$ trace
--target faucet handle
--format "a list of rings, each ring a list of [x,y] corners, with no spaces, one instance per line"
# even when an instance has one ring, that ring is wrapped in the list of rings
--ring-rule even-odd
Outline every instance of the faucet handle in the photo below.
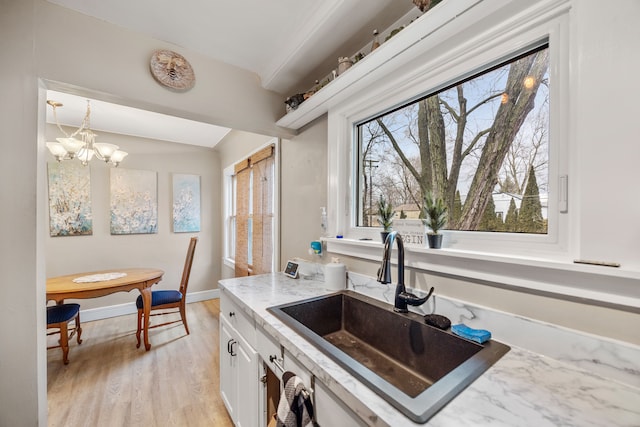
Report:
[[[430,291],[425,297],[421,298],[416,295],[412,293],[406,292],[402,292],[399,296],[402,300],[406,302],[408,305],[417,306],[424,304],[431,296],[434,291],[434,287],[431,287]]]

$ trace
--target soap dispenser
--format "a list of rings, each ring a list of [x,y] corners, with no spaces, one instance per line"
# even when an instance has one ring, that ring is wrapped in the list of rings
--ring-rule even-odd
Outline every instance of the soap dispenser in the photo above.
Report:
[[[324,237],[328,237],[328,223],[327,216],[326,207],[321,207],[321,223],[320,221],[322,233],[321,236]]]

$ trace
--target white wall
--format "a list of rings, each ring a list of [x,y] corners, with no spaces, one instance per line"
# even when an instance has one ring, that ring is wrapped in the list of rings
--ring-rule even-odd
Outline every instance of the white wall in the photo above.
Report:
[[[111,235],[109,210],[110,196],[110,172],[113,168],[95,159],[90,163],[93,234],[89,236],[64,236],[52,237],[46,232],[46,277],[116,268],[139,267],[159,268],[165,271],[164,279],[153,289],[178,289],[189,240],[193,235],[199,238],[194,257],[188,292],[193,293],[216,289],[220,274],[221,219],[218,207],[220,198],[220,169],[217,153],[208,148],[99,132],[98,140],[117,144],[130,153],[118,168],[153,171],[157,173],[158,219],[158,232],[154,234],[120,235]],[[172,177],[174,173],[200,175],[201,219],[201,230],[196,233],[173,233],[172,228]],[[93,308],[133,302],[138,295],[138,291],[127,293],[119,293],[100,298],[79,301],[83,310]],[[47,140],[52,140],[60,133],[54,125],[48,125],[47,130]],[[53,156],[47,156],[47,161],[55,163]]]
[[[308,254],[311,240],[318,240],[321,236],[320,218],[321,214],[320,208],[326,206],[327,194],[327,119],[324,115],[308,126],[297,136],[288,140],[283,140],[281,147],[281,263],[280,270],[284,268],[286,261],[294,257],[300,257],[318,262],[326,262],[326,256],[322,260]]]
[[[221,183],[224,183],[223,173],[225,168],[232,166],[236,163],[249,156],[250,154],[272,142],[273,138],[268,136],[233,130],[215,147],[216,152],[219,153],[221,166],[220,175]],[[233,266],[224,264],[224,254],[222,249],[220,260],[221,266],[220,278],[223,279],[235,277],[235,270]],[[225,210],[224,201],[221,197],[218,209],[224,222],[225,215],[224,208]]]
[[[95,91],[95,97],[99,99],[101,94],[107,100],[115,100],[119,103],[165,113],[231,128],[263,134],[286,136],[291,134],[275,125],[275,119],[284,113],[283,96],[261,88],[258,76],[245,70],[206,58],[200,54],[126,30],[42,0],[29,0],[35,2],[36,30],[35,58],[37,62],[37,74],[41,78],[73,85]],[[180,93],[169,90],[156,82],[149,72],[149,62],[152,51],[164,48],[174,50],[186,57],[193,67],[196,78],[195,87],[187,92]]]
[[[0,156],[0,180],[2,187],[0,202],[2,209],[0,219],[0,313],[0,426],[36,426],[40,420],[46,420],[46,345],[42,332],[46,327],[44,315],[44,265],[38,261],[42,245],[41,233],[37,228],[36,207],[41,194],[37,194],[38,167],[36,154],[38,95],[33,48],[35,41],[33,6],[32,1],[19,1],[1,0],[0,5],[0,32],[0,52],[11,59],[11,66],[0,68],[1,85],[5,102],[0,103],[0,122],[3,133],[0,145],[8,155]]]
[[[245,158],[251,153],[268,144],[274,138],[269,136],[235,130],[233,130],[215,147],[215,151],[219,153],[221,169],[234,165],[237,162]]]
[[[280,207],[280,265],[277,270],[282,270],[287,259],[295,257],[310,257],[307,252],[310,241],[320,238],[320,206],[326,206],[327,165],[325,160],[327,155],[327,124],[326,117],[322,117],[304,129],[300,135],[280,142]],[[246,157],[269,142],[271,138],[244,132],[233,131],[216,149],[220,154],[222,169]],[[233,269],[228,266],[222,266],[221,278],[235,277]]]
[[[640,68],[640,52],[638,45],[640,30],[637,20],[640,15],[640,2],[632,0],[618,1],[606,5],[594,0],[575,2],[573,28],[575,62],[572,66],[575,86],[575,160],[579,169],[578,192],[576,196],[582,217],[579,224],[580,254],[583,259],[612,260],[620,262],[623,266],[640,270],[640,200],[638,196],[638,162],[640,158],[640,121],[638,117],[637,97],[640,92],[640,80],[637,73]]]
[[[286,137],[292,134],[275,126],[275,119],[284,113],[283,96],[261,89],[257,75],[206,58],[193,52],[116,27],[57,6],[43,0],[0,0],[0,51],[9,57],[11,64],[0,71],[4,100],[0,107],[3,133],[2,148],[10,154],[0,160],[2,219],[1,259],[2,283],[0,287],[0,338],[3,344],[0,354],[0,426],[46,426],[46,355],[44,334],[46,224],[46,150],[44,146],[44,98],[38,99],[38,78],[46,80],[48,87],[88,94],[96,98],[243,130]],[[148,62],[152,51],[160,48],[176,50],[188,58],[194,67],[197,81],[193,89],[185,93],[172,92],[158,85],[149,73]],[[38,139],[40,125],[42,138]]]
[[[0,275],[0,341],[0,426],[46,426],[46,355],[43,347],[46,220],[45,139],[38,140],[38,110],[42,116],[45,105],[37,100],[38,77],[78,86],[110,100],[252,132],[289,138],[283,144],[283,159],[301,155],[309,168],[283,173],[283,189],[294,189],[297,178],[303,183],[323,174],[323,160],[304,157],[306,148],[319,155],[326,143],[326,122],[323,118],[294,137],[274,124],[284,111],[281,96],[260,89],[257,77],[238,69],[208,60],[199,55],[107,24],[61,8],[42,0],[0,0],[0,51],[11,64],[0,68],[5,101],[0,104],[0,121],[3,131],[2,148],[11,154],[0,157],[1,203]],[[577,99],[574,112],[576,149],[573,157],[583,171],[576,196],[583,214],[578,224],[580,251],[583,258],[612,258],[637,265],[640,259],[638,248],[640,201],[636,196],[639,122],[635,116],[640,80],[634,77],[640,64],[638,51],[640,3],[632,0],[620,0],[610,5],[594,0],[574,1],[572,32],[575,63],[571,64]],[[508,310],[582,329],[581,321],[594,312],[593,321],[583,329],[610,336],[627,329],[622,339],[631,341],[639,316],[553,299],[551,307],[528,294],[499,293],[497,288],[463,281],[447,281],[439,289],[440,294],[457,293],[463,299],[504,307]],[[319,207],[326,203],[326,186],[315,193],[301,192],[282,201],[283,208],[299,208],[297,218],[285,213],[287,221],[282,223],[283,257],[306,254],[306,243],[318,235]],[[194,67],[197,80],[195,88],[186,93],[174,93],[160,87],[148,73],[148,59],[152,49],[171,48],[185,55]],[[377,266],[372,263],[352,261],[349,268],[372,276]],[[426,283],[430,277],[417,272],[414,283]],[[221,168],[227,164],[220,155]]]
[[[640,37],[640,27],[634,23],[640,14],[640,3],[636,1],[619,1],[605,7],[598,1],[572,1],[568,26],[562,29],[569,33],[567,50],[569,78],[560,88],[569,100],[569,119],[560,125],[567,130],[570,165],[569,222],[571,255],[578,259],[620,262],[620,269],[593,268],[584,275],[606,296],[617,276],[625,278],[623,294],[637,301],[640,296],[637,277],[640,277],[640,227],[638,223],[640,203],[637,193],[640,123],[637,118],[637,95],[640,91],[640,81],[634,76],[640,65],[640,52],[636,44]],[[578,282],[575,287],[584,291],[573,296],[549,295],[540,291],[549,280],[549,273],[540,268],[530,282],[532,289],[516,288],[508,283],[494,283],[459,276],[453,277],[427,273],[430,267],[423,264],[423,270],[410,269],[407,284],[424,289],[434,285],[440,294],[583,331],[617,339],[640,345],[640,336],[635,328],[624,326],[640,324],[640,311],[637,307],[625,306],[625,298],[611,298],[614,302],[588,302],[588,289]],[[374,276],[379,264],[351,258],[345,261],[351,270]],[[470,259],[471,269],[493,274],[475,266]],[[573,257],[563,267],[571,271]],[[555,114],[551,120],[554,127],[560,118]],[[363,109],[358,99],[351,99],[352,103]],[[522,264],[514,263],[514,269],[523,270]],[[411,76],[412,68],[402,71]],[[404,74],[400,73],[393,78],[400,80]]]

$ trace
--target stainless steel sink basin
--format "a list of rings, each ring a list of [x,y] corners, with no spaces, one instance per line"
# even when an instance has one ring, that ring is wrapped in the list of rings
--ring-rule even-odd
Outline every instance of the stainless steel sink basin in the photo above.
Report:
[[[393,311],[393,306],[351,291],[346,290],[333,294],[268,308],[271,313],[297,332],[415,422],[424,423],[448,402],[510,350],[508,346],[492,340],[481,345],[425,324],[422,316],[414,313],[402,314]]]

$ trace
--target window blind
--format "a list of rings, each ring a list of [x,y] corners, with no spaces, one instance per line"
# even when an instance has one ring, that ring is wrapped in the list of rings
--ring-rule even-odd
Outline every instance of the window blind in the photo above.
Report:
[[[236,182],[237,186],[236,195],[236,239],[235,272],[236,277],[267,273],[272,271],[273,249],[273,215],[274,167],[274,146],[272,145],[235,164]]]

